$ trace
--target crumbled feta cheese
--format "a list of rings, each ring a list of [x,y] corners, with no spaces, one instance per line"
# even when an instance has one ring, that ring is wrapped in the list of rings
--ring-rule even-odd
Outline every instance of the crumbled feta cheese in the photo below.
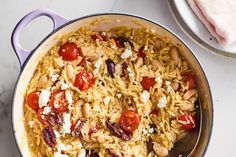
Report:
[[[59,108],[59,104],[55,101],[54,103],[54,107],[57,108]]]
[[[148,47],[146,46],[144,46],[144,50],[147,51],[148,49]]]
[[[99,69],[99,68],[102,64],[103,63],[101,57],[95,62],[94,66],[96,68],[94,69]]]
[[[32,127],[33,129],[33,127],[35,123],[34,121],[30,121],[28,122],[31,129]]]
[[[116,94],[118,98],[121,98],[122,94],[120,93],[118,93]]]
[[[61,85],[61,90],[65,90],[69,88],[69,84],[62,82]]]
[[[151,134],[155,131],[154,130],[153,128],[149,128],[148,132]]]
[[[86,152],[85,149],[81,149],[80,152],[81,153],[77,156],[80,157],[85,157],[86,156]]]
[[[103,63],[101,58],[100,58],[95,62],[94,66],[95,68],[94,72],[95,74],[99,72],[98,71],[100,67],[102,64]]]
[[[125,51],[121,54],[121,58],[124,59],[128,58],[128,57],[132,56],[132,52],[130,48],[129,48],[125,49]]]
[[[59,139],[61,135],[60,134],[58,131],[54,130],[54,133],[57,139]]]
[[[60,151],[65,151],[71,149],[73,147],[70,145],[64,145],[64,144],[60,142],[59,144],[58,142],[57,150]]]
[[[42,114],[43,113],[45,115],[46,115],[51,112],[51,108],[48,106],[44,107]]]
[[[149,92],[145,90],[140,94],[140,98],[143,103],[145,103],[149,100],[150,96]]]
[[[159,104],[158,102],[157,107],[162,108],[164,108],[166,106],[167,102],[166,96],[162,96],[159,100]]]
[[[132,77],[135,75],[133,71],[128,67],[127,69],[128,73],[129,76]]]
[[[60,152],[55,152],[54,155],[54,157],[69,157],[69,156],[65,154],[61,154]]]
[[[155,79],[156,82],[160,85],[162,85],[162,78],[159,76],[158,75]]]
[[[64,113],[63,116],[63,124],[60,130],[61,133],[64,134],[72,132],[70,131],[71,123],[70,119],[71,115],[70,113]]]
[[[73,103],[72,93],[71,95],[70,91],[66,91],[65,94],[66,99],[69,104]]]
[[[50,97],[51,94],[49,90],[42,90],[40,93],[38,102],[39,104],[39,108],[41,108],[47,105],[48,101],[49,101]]]
[[[59,75],[55,74],[51,74],[53,75],[50,75],[51,81],[54,82],[58,79]]]
[[[108,105],[110,101],[110,97],[108,96],[104,98],[103,101],[105,105]]]
[[[171,84],[170,86],[171,82],[169,81],[165,81],[165,83],[167,87],[167,92],[170,92],[172,89]]]

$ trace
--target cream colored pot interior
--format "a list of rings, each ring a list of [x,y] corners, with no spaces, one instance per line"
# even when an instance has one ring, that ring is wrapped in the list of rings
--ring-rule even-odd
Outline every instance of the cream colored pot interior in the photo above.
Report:
[[[20,76],[17,84],[15,90],[15,94],[13,100],[13,124],[14,132],[18,146],[19,146],[21,153],[24,157],[30,156],[29,148],[28,147],[23,118],[24,116],[23,106],[24,102],[24,94],[28,84],[31,79],[37,65],[40,60],[48,51],[60,38],[64,34],[75,31],[82,26],[88,25],[95,30],[106,30],[112,27],[117,26],[140,27],[139,24],[149,28],[153,31],[155,31],[162,36],[166,36],[171,39],[172,43],[181,45],[181,53],[188,61],[197,75],[198,87],[200,91],[201,102],[204,107],[202,113],[202,119],[203,117],[202,126],[202,130],[199,142],[195,151],[193,154],[195,156],[202,156],[203,153],[208,143],[211,131],[212,119],[212,106],[211,97],[207,81],[203,72],[199,64],[188,48],[177,38],[168,31],[152,22],[145,20],[144,19],[126,15],[96,15],[74,21],[58,30],[47,39],[39,46],[25,66]],[[93,25],[98,18],[100,22],[96,25],[90,26],[92,21]]]

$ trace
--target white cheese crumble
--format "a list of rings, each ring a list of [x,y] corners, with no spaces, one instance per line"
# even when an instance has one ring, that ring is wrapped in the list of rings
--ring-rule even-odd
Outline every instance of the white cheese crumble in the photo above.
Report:
[[[81,149],[80,152],[81,153],[77,156],[80,157],[85,157],[86,156],[86,152],[85,149]]]
[[[63,116],[63,124],[60,130],[61,133],[64,134],[72,132],[70,131],[71,123],[70,119],[71,115],[70,113],[64,113]]]
[[[41,108],[45,106],[47,106],[48,100],[49,102],[50,96],[51,94],[49,90],[42,90],[40,93],[38,102],[39,104],[39,108]]]
[[[105,105],[108,105],[110,101],[110,97],[108,96],[104,98],[103,101]]]
[[[65,91],[65,95],[66,99],[69,104],[73,103],[72,93],[71,95],[70,91],[66,90],[68,91]]]
[[[54,102],[54,106],[55,108],[59,108],[59,104],[56,102]]]
[[[160,85],[162,85],[162,81],[163,82],[161,77],[159,76],[158,75],[155,79],[156,82]]]
[[[131,56],[132,56],[132,52],[130,48],[129,48],[125,49],[125,50],[121,55],[120,57],[123,59],[125,59]]]
[[[170,86],[171,82],[169,81],[165,81],[165,83],[167,87],[167,92],[170,92],[172,89],[171,84]]]
[[[162,96],[159,100],[159,104],[158,102],[157,107],[162,108],[164,108],[166,106],[167,102],[166,96]]]
[[[62,82],[61,85],[61,90],[65,90],[69,88],[69,84]]]
[[[149,92],[145,90],[140,94],[140,98],[143,103],[145,103],[149,100],[150,96]]]
[[[70,145],[65,145],[62,143],[58,143],[57,149],[59,150],[57,151],[65,151],[71,149],[73,147]]]
[[[61,154],[60,152],[55,152],[54,155],[54,157],[69,157],[69,156],[65,154]]]
[[[30,121],[28,122],[31,129],[32,127],[33,129],[33,127],[35,123],[34,121]]]
[[[55,74],[51,74],[53,75],[50,75],[51,81],[54,82],[58,79],[59,75]]]
[[[58,131],[54,130],[54,133],[57,139],[59,139],[61,135],[60,134]]]
[[[121,98],[122,94],[121,93],[117,93],[116,96],[119,98]]]
[[[51,108],[49,106],[45,106],[47,107],[44,107],[42,114],[46,115],[51,112]]]
[[[101,58],[99,58],[95,63],[94,65],[95,69],[94,68],[94,73],[97,74],[99,69],[102,64],[103,63]]]
[[[129,77],[133,77],[135,75],[133,71],[128,67],[127,69]]]

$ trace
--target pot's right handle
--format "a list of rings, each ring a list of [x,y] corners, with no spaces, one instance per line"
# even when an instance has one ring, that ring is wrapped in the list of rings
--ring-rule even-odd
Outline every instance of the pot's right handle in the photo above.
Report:
[[[22,47],[19,42],[19,37],[21,32],[26,26],[29,23],[36,18],[42,16],[46,16],[50,18],[53,22],[54,25],[53,30],[54,30],[71,20],[69,20],[67,19],[50,10],[43,8],[42,9],[38,9],[33,11],[29,13],[20,20],[14,29],[13,33],[12,34],[11,40],[13,48],[19,60],[21,67],[23,66],[26,60],[30,54],[32,50],[27,50]]]

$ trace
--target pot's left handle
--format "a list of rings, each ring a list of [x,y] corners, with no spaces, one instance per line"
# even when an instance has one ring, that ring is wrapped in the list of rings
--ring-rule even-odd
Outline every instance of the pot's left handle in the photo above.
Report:
[[[27,50],[23,48],[19,42],[19,37],[21,32],[26,26],[29,23],[36,18],[42,16],[46,16],[50,18],[53,22],[54,25],[53,30],[54,30],[61,26],[69,21],[69,20],[48,9],[42,8],[43,9],[38,9],[33,11],[29,13],[20,20],[14,29],[13,33],[12,34],[11,40],[13,48],[19,60],[21,66],[21,68],[30,54],[32,50]]]

